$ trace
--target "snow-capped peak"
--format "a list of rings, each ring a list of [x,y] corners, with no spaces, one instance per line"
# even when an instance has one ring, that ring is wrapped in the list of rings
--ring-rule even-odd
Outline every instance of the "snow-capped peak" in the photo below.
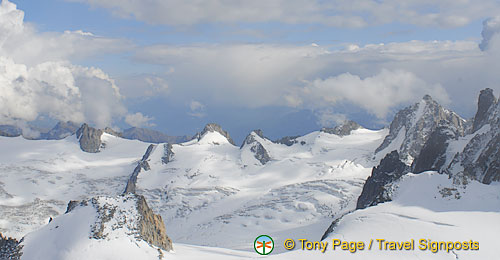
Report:
[[[198,141],[199,144],[226,144],[228,143],[234,145],[236,144],[234,142],[227,131],[224,131],[220,125],[213,123],[209,123],[204,127],[203,131],[199,134]]]

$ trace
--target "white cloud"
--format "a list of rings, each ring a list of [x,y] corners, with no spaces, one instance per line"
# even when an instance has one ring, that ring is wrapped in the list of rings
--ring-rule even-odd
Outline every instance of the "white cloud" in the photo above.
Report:
[[[500,16],[495,16],[497,17],[490,18],[484,21],[483,24],[482,37],[482,41],[479,45],[480,49],[484,51],[488,49],[490,44],[490,43],[494,37],[498,38],[500,30]]]
[[[119,50],[125,47],[117,40],[96,37],[92,34],[81,31],[58,33],[38,33],[31,25],[23,23],[24,13],[13,4],[5,0],[0,5],[0,123],[22,124],[22,122],[35,120],[44,116],[48,116],[56,120],[92,123],[98,127],[109,126],[114,119],[123,117],[126,113],[119,90],[114,81],[100,69],[83,67],[71,64],[69,59],[110,51],[114,46]]]
[[[130,125],[134,127],[148,127],[155,126],[155,124],[150,122],[155,119],[152,117],[146,116],[139,112],[138,112],[134,114],[130,114],[125,117],[125,122]]]
[[[193,100],[189,103],[190,111],[189,113],[188,111],[188,115],[195,117],[201,118],[205,116],[206,116],[205,109],[205,104],[204,106],[201,102],[194,100]]]
[[[331,127],[335,125],[339,125],[346,121],[348,119],[346,115],[341,113],[337,113],[331,108],[327,108],[325,109],[320,109],[316,111],[317,123],[319,126],[326,127]]]
[[[370,77],[361,78],[357,75],[353,75],[349,73],[345,73],[337,76],[324,79],[316,79],[299,91],[296,95],[303,99],[310,99],[308,104],[314,108],[319,108],[333,106],[338,103],[347,101],[382,119],[386,117],[392,108],[411,102],[428,94],[445,104],[449,103],[449,99],[447,94],[441,85],[430,85],[410,72],[400,70],[392,71],[383,69],[380,73]],[[335,119],[329,112],[327,118]]]
[[[454,27],[466,25],[472,21],[497,14],[500,10],[500,4],[494,0],[484,0],[479,3],[469,1],[443,0],[439,1],[425,0],[388,0],[384,1],[372,0],[353,0],[349,1],[339,0],[326,1],[314,0],[234,0],[230,1],[218,0],[199,1],[195,0],[152,0],[145,2],[130,0],[66,0],[76,2],[83,2],[95,7],[107,8],[117,17],[131,18],[153,24],[184,25],[191,25],[209,22],[220,23],[227,23],[242,22],[247,23],[272,22],[280,22],[292,24],[322,24],[339,27],[361,27],[396,22],[424,26]]]

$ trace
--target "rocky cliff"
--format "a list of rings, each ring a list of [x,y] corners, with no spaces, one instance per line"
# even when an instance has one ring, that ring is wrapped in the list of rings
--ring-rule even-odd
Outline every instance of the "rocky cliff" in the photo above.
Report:
[[[262,165],[264,165],[271,160],[271,156],[270,156],[268,151],[267,151],[262,143],[265,139],[265,138],[262,131],[260,130],[254,130],[246,137],[240,148],[241,149],[243,150],[248,148],[251,153],[255,159],[259,161]]]
[[[413,162],[414,158],[418,157],[422,149],[433,131],[439,126],[448,126],[449,128],[456,129],[457,134],[461,136],[465,133],[465,120],[455,113],[444,108],[435,101],[429,95],[425,95],[421,101],[398,112],[391,123],[389,133],[386,137],[381,145],[374,151],[377,153],[385,154],[393,150],[397,150],[402,160],[409,165]]]
[[[101,135],[102,137],[103,132],[104,131],[100,129],[96,129],[91,127],[86,124],[83,124],[76,132],[76,137],[79,141],[80,145],[80,147],[83,151],[91,153],[95,153],[99,152],[102,146]]]

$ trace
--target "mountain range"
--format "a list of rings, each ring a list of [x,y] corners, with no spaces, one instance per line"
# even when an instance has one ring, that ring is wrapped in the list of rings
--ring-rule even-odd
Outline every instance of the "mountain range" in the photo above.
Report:
[[[86,124],[61,123],[35,140],[24,139],[15,127],[7,126],[0,127],[0,203],[0,259],[85,259],[89,256],[105,259],[171,259],[235,259],[256,257],[252,243],[258,235],[267,234],[277,241],[271,259],[302,259],[306,257],[353,259],[419,259],[432,257],[436,259],[495,259],[500,216],[500,103],[490,88],[480,91],[475,118],[467,120],[440,105],[427,94],[418,102],[398,112],[387,129],[369,130],[350,120],[334,128],[325,128],[303,136],[285,137],[275,141],[268,139],[261,130],[253,130],[238,147],[225,130],[217,124],[207,124],[204,129],[193,137],[170,137],[151,130],[135,128],[119,133],[109,128],[96,129]],[[334,238],[355,241],[379,238],[397,241],[423,238],[438,241],[479,241],[481,250],[427,251],[364,251],[355,253],[331,250],[324,253],[297,249],[290,252],[283,247],[283,241],[287,238],[330,241]]]

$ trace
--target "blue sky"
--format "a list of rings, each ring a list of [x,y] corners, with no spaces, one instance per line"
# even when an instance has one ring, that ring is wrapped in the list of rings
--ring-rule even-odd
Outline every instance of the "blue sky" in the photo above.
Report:
[[[68,120],[90,123],[100,127],[107,125],[123,129],[132,126],[148,127],[174,135],[193,134],[209,122],[218,122],[239,142],[253,129],[261,128],[271,138],[304,134],[324,126],[332,126],[346,119],[352,119],[369,128],[379,128],[387,125],[397,110],[418,100],[426,93],[465,117],[473,116],[478,91],[486,87],[493,88],[498,95],[500,77],[492,68],[497,65],[499,20],[500,5],[495,1],[373,1],[369,0],[335,1],[276,0],[272,1],[232,1],[208,0],[196,5],[192,1],[150,0],[147,5],[142,2],[129,0],[119,1],[74,0],[20,1],[2,1],[0,16],[2,50],[0,56],[6,58],[1,65],[12,70],[4,75],[6,87],[0,123],[21,124],[25,122]],[[28,109],[19,110],[22,104],[30,104]],[[482,41],[487,43],[482,50],[478,46]],[[21,77],[27,80],[14,84]]]

